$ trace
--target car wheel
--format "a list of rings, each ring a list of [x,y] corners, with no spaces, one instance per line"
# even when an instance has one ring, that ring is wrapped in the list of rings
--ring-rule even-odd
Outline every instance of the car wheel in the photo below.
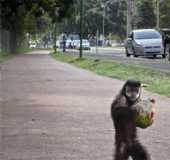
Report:
[[[158,56],[154,54],[153,57],[154,58],[156,58]]]
[[[166,54],[164,54],[163,53],[162,58],[166,58]]]
[[[138,56],[135,51],[133,47],[133,53],[134,57],[136,57],[137,59]]]
[[[126,56],[129,57],[130,57],[130,55],[126,47]]]

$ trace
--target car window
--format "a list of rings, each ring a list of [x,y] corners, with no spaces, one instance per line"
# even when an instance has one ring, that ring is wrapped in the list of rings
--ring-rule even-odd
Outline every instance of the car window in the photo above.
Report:
[[[161,38],[161,36],[159,32],[149,31],[145,31],[141,32],[135,32],[134,34],[134,38],[137,39],[156,39]]]

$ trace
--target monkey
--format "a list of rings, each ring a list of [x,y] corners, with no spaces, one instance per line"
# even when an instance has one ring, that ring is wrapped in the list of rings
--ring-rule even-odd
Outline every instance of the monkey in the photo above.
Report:
[[[136,109],[132,106],[137,103],[141,100],[141,82],[136,80],[127,80],[120,91],[120,92],[113,101],[111,107],[111,115],[113,122],[115,130],[115,151],[114,160],[126,160],[130,157],[134,160],[151,160],[150,156],[148,152],[144,146],[139,142],[137,135],[137,131],[134,119],[137,109]]]

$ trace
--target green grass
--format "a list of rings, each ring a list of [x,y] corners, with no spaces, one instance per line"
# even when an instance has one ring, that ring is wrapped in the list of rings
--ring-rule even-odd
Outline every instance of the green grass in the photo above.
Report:
[[[16,52],[18,52],[16,54],[12,54],[4,52],[0,52],[0,63],[1,63],[6,60],[18,54],[25,53],[32,51],[32,49],[28,48],[19,48],[19,50],[18,48]]]
[[[143,83],[147,85],[146,89],[153,92],[163,95],[170,96],[170,73],[166,73],[151,69],[139,67],[139,66],[123,64],[117,62],[112,60],[103,60],[92,58],[85,58],[81,59],[76,56],[65,54],[59,52],[57,53],[52,53],[51,55],[56,59],[65,62],[69,63],[78,67],[86,69],[96,73],[100,75],[108,76],[109,77],[123,80],[132,79],[140,80]]]
[[[18,54],[25,53],[32,51],[33,49],[25,47],[21,48],[23,47],[19,48],[18,47],[17,52]]]
[[[0,63],[1,63],[6,60],[10,57],[10,54],[2,52],[0,52]]]

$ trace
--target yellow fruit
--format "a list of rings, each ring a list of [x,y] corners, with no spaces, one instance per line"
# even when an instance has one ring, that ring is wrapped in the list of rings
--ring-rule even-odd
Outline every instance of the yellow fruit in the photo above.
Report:
[[[152,120],[146,112],[141,112],[137,114],[135,118],[136,126],[142,128],[146,128],[151,125],[152,125],[153,121],[153,118]]]
[[[155,114],[155,101],[153,100],[147,99],[149,100],[144,100],[140,101],[137,105],[136,103],[135,106],[136,107],[138,112],[136,113],[135,120],[136,126],[142,128],[146,128],[150,126],[151,124],[152,126],[154,116]]]

